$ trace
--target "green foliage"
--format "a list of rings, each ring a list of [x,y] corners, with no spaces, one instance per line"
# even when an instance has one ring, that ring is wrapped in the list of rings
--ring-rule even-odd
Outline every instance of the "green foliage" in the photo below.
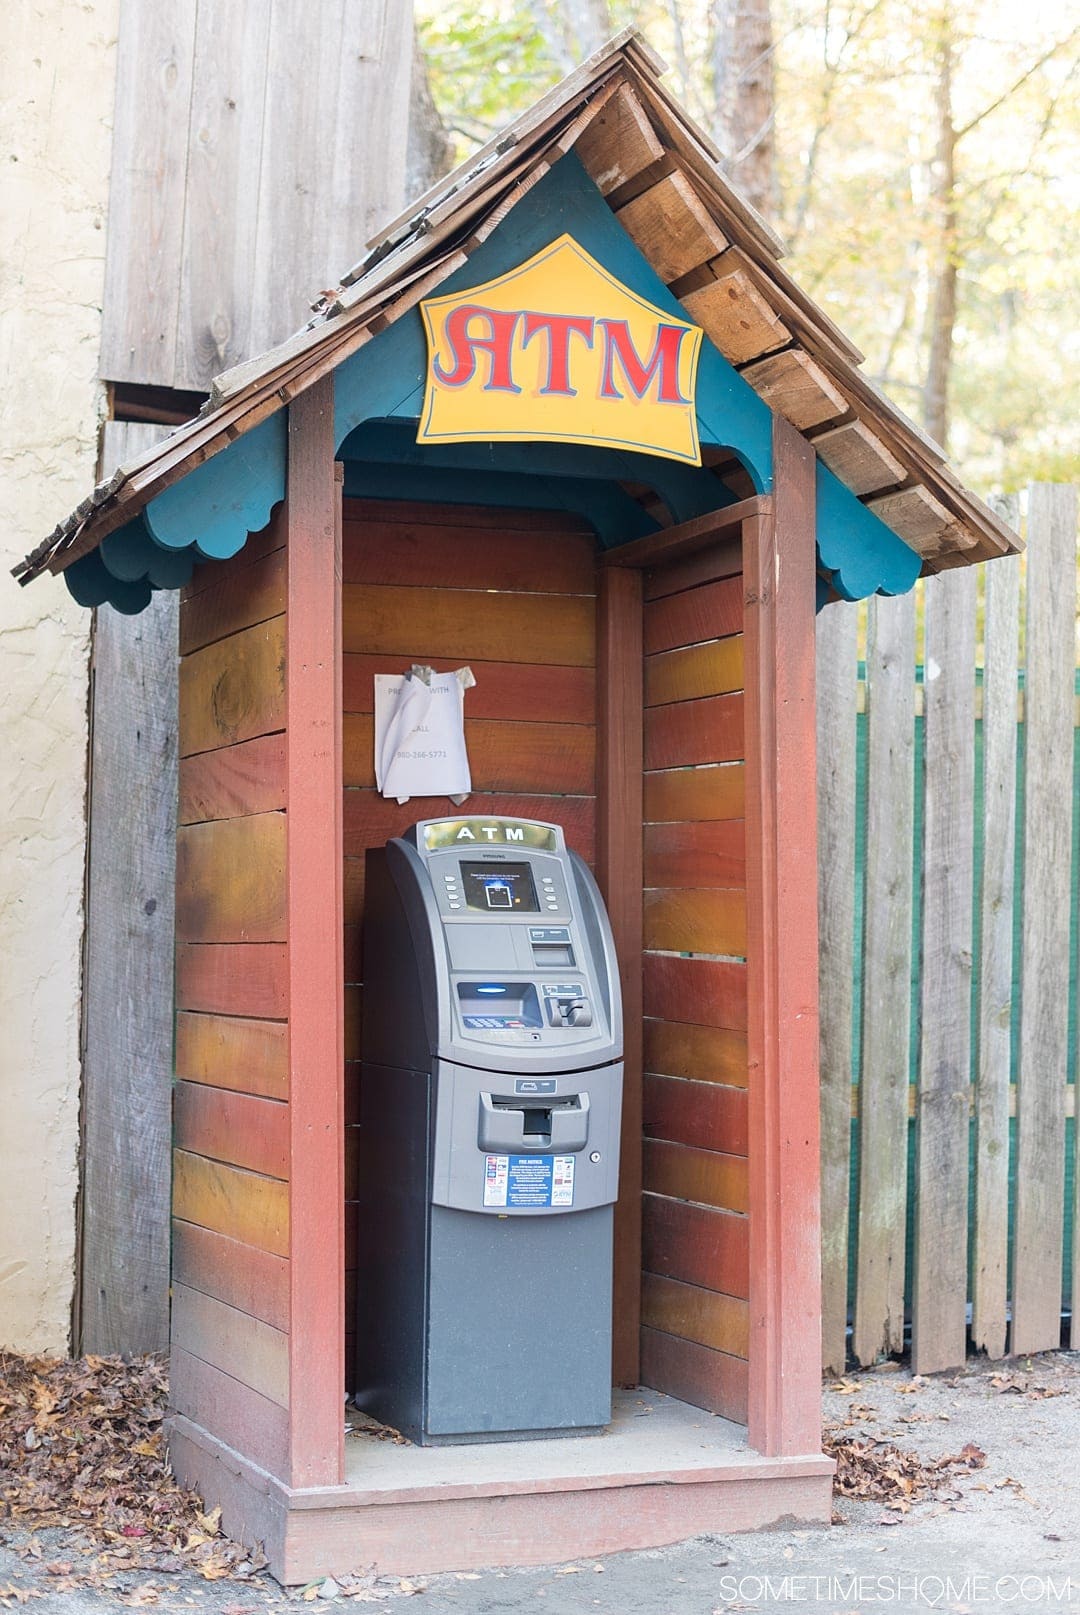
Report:
[[[789,244],[788,268],[866,354],[866,372],[914,417],[921,415],[935,264],[940,256],[942,222],[931,202],[936,139],[935,99],[944,37],[954,46],[953,123],[956,130],[955,245],[959,300],[953,335],[951,456],[970,483],[983,492],[1016,488],[1032,478],[1080,479],[1074,427],[1080,401],[1075,273],[1080,192],[1074,155],[1080,118],[1076,94],[1080,54],[1067,0],[1019,6],[1012,0],[772,0],[776,54],[777,157],[781,210],[776,223]],[[430,59],[434,96],[466,153],[557,81],[561,70],[542,27],[569,0],[416,0],[421,36]],[[612,0],[612,29],[635,22],[674,67],[668,82],[707,128],[713,121],[710,70],[712,0]]]
[[[525,4],[507,4],[500,0],[465,0],[428,4],[421,0],[416,9],[418,29],[428,63],[432,93],[446,123],[456,137],[461,158],[525,108],[557,80],[558,70]]]

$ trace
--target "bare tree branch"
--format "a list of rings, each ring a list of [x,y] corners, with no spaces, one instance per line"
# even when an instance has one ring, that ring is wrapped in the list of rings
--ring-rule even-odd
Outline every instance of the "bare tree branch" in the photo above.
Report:
[[[1056,42],[1038,58],[1005,90],[963,126],[956,130],[956,140],[961,139],[969,133],[1006,102],[1048,62],[1063,49],[1075,40],[1080,30],[1074,30],[1064,39]]]

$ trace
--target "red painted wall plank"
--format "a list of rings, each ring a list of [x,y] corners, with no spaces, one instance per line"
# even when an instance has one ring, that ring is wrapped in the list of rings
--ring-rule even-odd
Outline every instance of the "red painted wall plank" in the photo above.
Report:
[[[173,1277],[175,1282],[210,1295],[283,1331],[288,1328],[288,1264],[287,1259],[193,1224],[174,1218],[172,1226]]]
[[[749,1225],[746,1216],[647,1193],[643,1203],[643,1267],[649,1271],[744,1298],[749,1294]]]
[[[195,1424],[213,1432],[228,1445],[247,1456],[252,1462],[274,1474],[281,1474],[288,1464],[288,1415],[286,1410],[233,1377],[202,1361],[181,1347],[174,1346],[171,1354],[170,1377],[170,1399],[172,1407]]]
[[[176,1008],[223,1014],[280,1019],[287,1014],[287,945],[283,943],[246,944],[178,944],[176,950]]]
[[[279,616],[210,645],[182,659],[179,674],[179,748],[181,758],[284,729],[284,620]]]
[[[645,660],[645,704],[650,707],[678,701],[693,700],[741,690],[743,686],[743,642],[740,634],[726,639],[717,639],[648,656]]]
[[[643,1188],[652,1193],[741,1213],[748,1210],[746,1158],[653,1139],[645,1139],[643,1146]]]
[[[283,812],[257,814],[180,827],[176,841],[176,940],[189,943],[251,943],[284,942],[286,937],[285,890],[286,824]]]
[[[647,1018],[644,1023],[645,1069],[658,1074],[681,1077],[745,1088],[748,1080],[747,1038],[745,1032]]]
[[[745,1360],[651,1329],[642,1329],[642,1374],[646,1383],[665,1385],[668,1394],[739,1423],[746,1424],[748,1366]]]
[[[285,572],[283,548],[277,548],[263,558],[219,578],[216,584],[183,603],[180,618],[179,646],[181,655],[185,656],[205,645],[225,638],[243,629],[282,614],[285,603]]]
[[[745,886],[745,826],[743,820],[714,820],[700,823],[679,823],[647,825],[643,832],[645,884],[650,887],[720,888],[737,889]]]
[[[744,754],[743,727],[743,697],[740,692],[647,709],[645,717],[645,765],[647,769],[663,769],[690,764],[740,760]]]
[[[412,660],[465,662],[479,649],[485,659],[584,666],[595,662],[594,602],[591,596],[502,594],[477,591],[456,591],[448,600],[446,588],[409,588],[356,584],[343,587],[343,627],[345,648],[351,652],[401,655],[407,664]]]
[[[178,1148],[272,1177],[286,1179],[289,1172],[288,1108],[283,1102],[181,1081],[173,1088],[174,1138]]]
[[[645,1078],[643,1116],[644,1135],[732,1154],[745,1155],[747,1151],[747,1103],[745,1090],[720,1084],[652,1074]]]
[[[735,577],[646,602],[644,644],[647,655],[712,639],[740,633],[743,625],[743,590],[741,576]]]
[[[344,1025],[342,781],[341,468],[335,466],[333,372],[291,401],[288,422],[286,710],[288,843],[287,901],[290,1074],[290,1327],[288,1342],[292,1397],[288,1482],[295,1487],[336,1485],[344,1480],[344,1436],[341,1399],[344,1380],[344,1210],[345,1188],[343,1087]]]
[[[184,758],[179,769],[179,824],[185,825],[283,809],[285,805],[285,736],[280,732]]]
[[[343,499],[343,521],[347,532],[354,524],[368,522],[393,524],[406,521],[412,524],[440,527],[447,523],[465,527],[495,528],[499,534],[544,532],[555,535],[586,535],[593,538],[592,526],[583,517],[567,511],[479,505],[424,503],[405,505],[402,501],[358,498]]]
[[[720,888],[646,888],[644,895],[644,946],[652,950],[746,957],[745,892]]]
[[[344,531],[344,583],[434,586],[443,589],[469,589],[593,595],[596,539],[590,534],[499,532],[453,522],[452,515],[444,528],[405,520],[379,521],[346,519]],[[552,566],[552,541],[558,544],[559,566]]]
[[[281,1407],[289,1406],[289,1371],[288,1336],[264,1322],[199,1291],[190,1290],[173,1282],[172,1338],[175,1345],[233,1377]]]
[[[178,1078],[274,1099],[286,1099],[288,1091],[288,1030],[286,1022],[186,1012],[176,1016],[175,1068]]]
[[[646,1271],[642,1284],[642,1325],[735,1356],[746,1357],[748,1332],[748,1309],[746,1301],[714,1289],[685,1283]]]
[[[545,723],[594,724],[596,705],[595,670],[590,666],[574,667],[468,659],[477,682],[465,695],[465,709],[468,719],[532,721],[541,716]],[[401,655],[370,655],[351,653],[344,657],[344,712],[371,713],[374,709],[374,674],[400,674],[404,669]]]
[[[644,961],[644,1014],[667,1020],[726,1027],[738,1031],[747,1029],[747,998],[746,965],[742,963],[693,959],[668,955],[646,954]]]
[[[214,1231],[279,1256],[288,1256],[289,1199],[288,1184],[180,1150],[173,1150],[173,1211],[177,1218]]]
[[[702,821],[742,819],[744,815],[744,763],[735,762],[654,772],[645,774],[645,818],[647,822]]]
[[[820,1263],[818,1069],[818,980],[815,783],[815,461],[812,447],[781,416],[774,416],[774,508],[745,523],[746,600],[747,864],[749,1003],[748,1007],[751,1248],[750,1442],[764,1454],[814,1453],[820,1446]]]
[[[592,793],[595,789],[595,731],[592,726],[542,723],[500,722],[466,718],[465,732],[472,782],[478,791],[505,792],[514,791],[537,792],[545,789],[568,794]],[[374,787],[375,779],[373,747],[374,719],[370,715],[346,714],[344,721],[344,781],[346,786]]]

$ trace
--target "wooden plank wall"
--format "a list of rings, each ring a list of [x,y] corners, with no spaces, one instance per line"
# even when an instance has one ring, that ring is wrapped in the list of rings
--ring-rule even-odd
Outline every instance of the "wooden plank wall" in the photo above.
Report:
[[[822,1250],[822,1350],[825,1369],[843,1372],[846,1358],[847,1290],[851,1137],[850,1106],[853,1041],[853,998],[855,862],[855,798],[850,786],[856,770],[856,683],[858,608],[854,603],[838,602],[818,614],[816,629],[819,861],[819,944]]]
[[[976,1160],[972,1276],[972,1345],[994,1359],[1004,1355],[1006,1343],[1009,1198],[1011,1031],[1017,758],[1017,715],[1020,561],[1012,559],[986,569],[983,725],[982,869],[977,901],[981,917],[978,964]],[[1019,498],[1010,494],[996,508],[1012,526],[1019,528]]]
[[[969,569],[928,579],[925,586],[923,859],[919,1063],[915,1145],[919,1171],[915,1211],[913,1264],[912,1365],[916,1373],[937,1372],[963,1362],[966,1348],[968,1188],[971,1036],[973,849],[975,734],[974,730],[976,573]]]
[[[743,744],[742,583],[739,547],[732,543],[646,573],[644,615],[644,998],[642,1382],[744,1423],[747,1417],[748,1269],[746,925]]]
[[[321,0],[316,28],[305,0],[270,0],[252,8],[223,0],[122,0],[100,374],[116,382],[205,390],[214,374],[283,340],[307,318],[309,301],[356,262],[377,225],[403,205],[413,8],[386,0]]]
[[[1052,1349],[1060,1345],[1061,1285],[1064,1232],[1065,1141],[1068,1041],[1070,891],[1075,877],[1072,868],[1074,668],[1075,664],[1077,490],[1043,485],[1030,490],[1025,649],[1025,792],[1023,825],[1024,895],[1019,1067],[1017,1076],[1016,1205],[1010,1350],[1014,1353]],[[1077,1344],[1076,1292],[1073,1288],[1072,1344]]]
[[[133,618],[107,608],[95,613],[90,700],[91,726],[83,1008],[83,1049],[78,1274],[74,1335],[78,1351],[96,1353],[162,1351],[169,1339],[169,1156],[171,1139],[174,838],[177,765],[176,740],[178,597],[161,590],[146,611]],[[165,429],[147,424],[107,422],[103,434],[101,475],[159,441]]]
[[[863,943],[865,957],[873,961],[873,982],[862,1001],[862,1069],[859,1123],[859,1226],[853,1351],[860,1364],[903,1348],[908,1187],[909,1074],[913,877],[916,602],[914,593],[894,598],[874,598],[868,603],[866,657],[867,769],[875,784],[866,801]],[[854,846],[854,792],[850,828]]]
[[[362,978],[361,934],[365,850],[402,832],[419,818],[455,811],[451,803],[427,799],[400,804],[383,799],[373,787],[373,674],[401,672],[414,662],[428,662],[441,670],[469,664],[478,682],[465,696],[465,728],[474,790],[461,812],[538,818],[563,824],[568,844],[592,864],[595,852],[596,728],[596,597],[594,537],[579,518],[552,513],[345,500],[343,530],[343,640],[347,1186],[346,1292],[347,1370],[351,1377],[356,1255],[355,1174]]]
[[[174,1408],[275,1474],[288,1474],[289,1165],[286,886],[285,609],[286,605],[285,520],[283,511],[231,561],[200,566],[183,594],[180,613],[179,768],[176,910],[176,1082],[174,1109],[172,1394]]]
[[[865,858],[861,874],[861,1000],[854,1005],[862,1043],[848,1102],[858,1130],[852,1355],[860,1365],[903,1350],[910,1326],[913,1364],[921,1373],[955,1367],[973,1346],[995,1357],[1055,1348],[1062,1339],[1063,1271],[1072,1260],[1071,1316],[1080,1292],[1080,1205],[1066,1206],[1077,1053],[1070,1045],[1070,1001],[1076,994],[1076,957],[1070,950],[1070,918],[1076,911],[1077,724],[1075,619],[1077,490],[1045,483],[1027,490],[1027,554],[936,577],[902,600],[868,602],[865,686],[848,658],[847,671],[821,660],[819,781],[828,766],[829,725],[840,703],[858,701],[866,711]],[[835,1192],[825,1225],[825,1294],[834,1297],[825,1345],[824,1366],[839,1370],[848,1264],[837,1236],[842,1196]],[[822,855],[853,824],[857,779],[849,762],[847,790],[835,779],[820,793]],[[850,894],[831,869],[821,869],[822,938],[849,925]],[[846,955],[822,960],[824,1009],[850,968]],[[839,1160],[844,1122],[839,1103],[829,1132]],[[924,613],[923,678],[916,672],[917,626]],[[1013,498],[1001,512],[1019,527],[1020,503]],[[914,1272],[905,1284],[909,1218]],[[913,1015],[917,1010],[917,1062],[911,1058]],[[1072,1251],[1065,1250],[1066,1219],[1073,1215]],[[823,1071],[832,1032],[823,1021]]]

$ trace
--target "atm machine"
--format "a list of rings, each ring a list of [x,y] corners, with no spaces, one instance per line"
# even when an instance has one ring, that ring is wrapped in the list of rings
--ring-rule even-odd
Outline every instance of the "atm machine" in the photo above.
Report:
[[[585,863],[567,848],[560,826],[522,820],[455,818],[426,821],[367,855],[359,1170],[359,1229],[356,1402],[368,1413],[424,1446],[596,1432],[611,1420],[612,1209],[617,1195],[622,1073],[621,1001],[612,935],[600,894]]]

